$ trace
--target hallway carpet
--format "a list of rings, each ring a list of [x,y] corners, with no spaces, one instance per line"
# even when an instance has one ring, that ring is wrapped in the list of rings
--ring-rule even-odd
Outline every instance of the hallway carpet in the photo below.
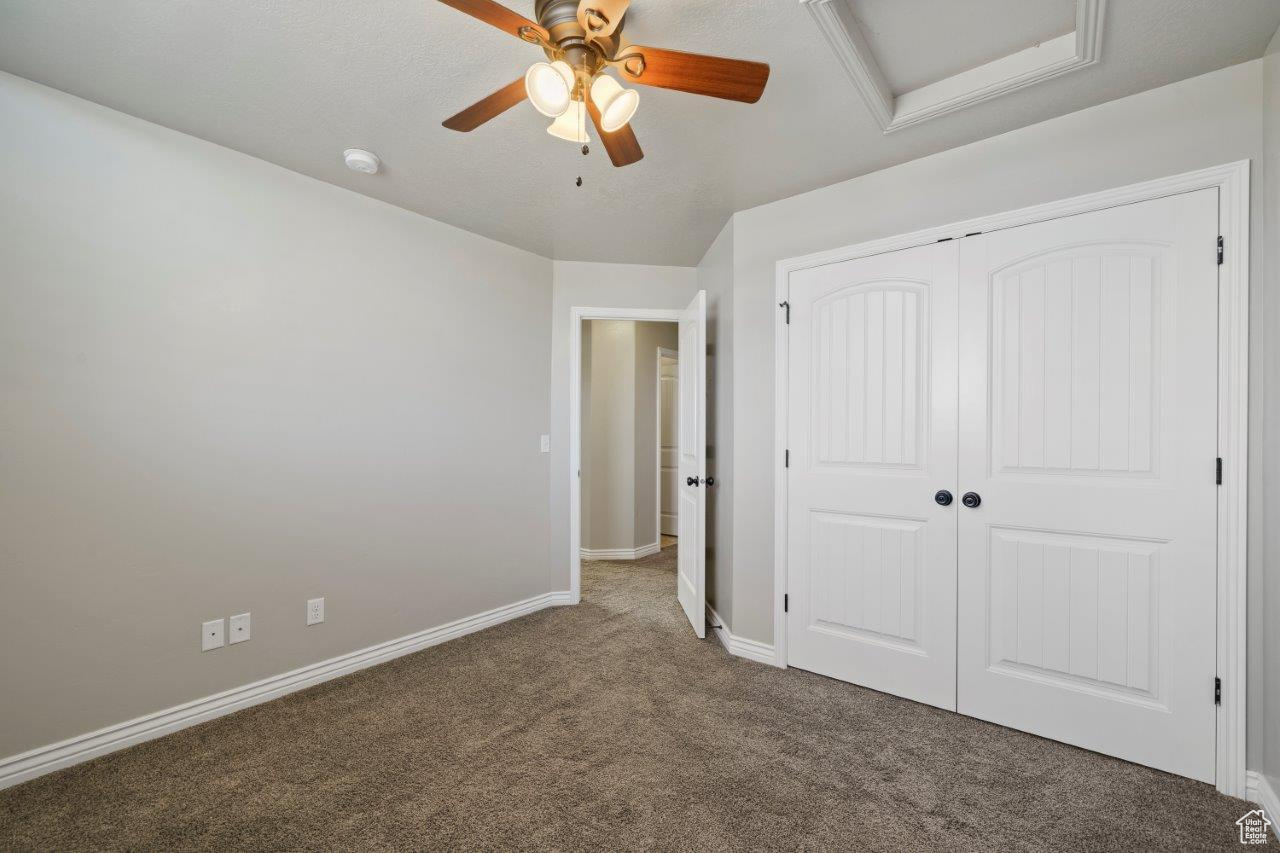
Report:
[[[716,639],[696,640],[675,600],[674,548],[635,563],[594,562],[584,565],[582,605],[542,612],[0,792],[0,850],[556,849],[561,850],[1166,850],[1239,849],[1233,822],[1247,810],[1245,803],[1217,795],[1212,787],[796,670],[784,671],[728,656]]]

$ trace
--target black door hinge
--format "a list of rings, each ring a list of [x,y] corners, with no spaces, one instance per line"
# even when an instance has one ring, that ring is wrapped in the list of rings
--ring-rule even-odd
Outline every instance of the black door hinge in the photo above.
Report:
[[[1221,705],[1222,695],[1222,682],[1220,677],[1215,677],[1214,682],[1214,705]]]
[[[785,323],[789,325],[790,321],[790,308],[789,301],[784,301],[779,303],[779,307],[785,309]]]
[[[1216,485],[1222,485],[1223,481],[1223,461],[1221,457],[1216,458]]]
[[[784,467],[789,469],[789,448],[784,451]]]
[[[789,595],[784,594],[784,613],[789,611]]]
[[[1224,238],[1220,235],[1217,239],[1217,264],[1221,266],[1224,262]]]

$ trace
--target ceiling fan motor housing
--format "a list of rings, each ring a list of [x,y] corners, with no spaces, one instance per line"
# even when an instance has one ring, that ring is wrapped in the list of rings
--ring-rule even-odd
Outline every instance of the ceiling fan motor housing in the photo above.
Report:
[[[605,59],[613,56],[618,48],[625,18],[617,22],[613,31],[608,37],[597,36],[589,40],[578,18],[580,0],[536,0],[535,13],[538,23],[551,34],[551,42],[563,52],[565,61],[577,70],[584,71],[588,76],[593,75],[603,67]],[[560,58],[547,51],[549,59]]]

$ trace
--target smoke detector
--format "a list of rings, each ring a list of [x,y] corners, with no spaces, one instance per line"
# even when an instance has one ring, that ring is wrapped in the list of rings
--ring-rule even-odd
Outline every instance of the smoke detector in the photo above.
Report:
[[[344,151],[344,161],[348,168],[354,171],[367,174],[376,174],[380,168],[380,159],[373,153],[365,150],[352,148]]]

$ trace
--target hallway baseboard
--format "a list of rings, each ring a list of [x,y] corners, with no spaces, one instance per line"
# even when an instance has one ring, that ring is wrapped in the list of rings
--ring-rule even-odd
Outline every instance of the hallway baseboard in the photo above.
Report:
[[[661,549],[659,541],[633,549],[592,549],[582,548],[580,552],[581,560],[637,560],[658,553]]]
[[[52,744],[0,759],[0,789],[146,741],[363,669],[550,607],[571,604],[569,592],[550,592],[339,656]]]

